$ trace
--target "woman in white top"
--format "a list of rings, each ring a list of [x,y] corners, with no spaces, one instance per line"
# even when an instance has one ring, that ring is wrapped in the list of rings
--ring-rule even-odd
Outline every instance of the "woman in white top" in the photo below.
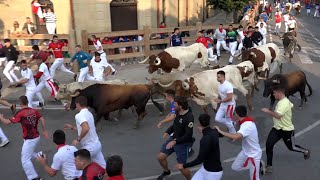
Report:
[[[43,13],[46,23],[46,27],[49,35],[50,34],[55,34],[56,28],[56,17],[51,8],[46,8],[48,9],[43,11],[45,12]]]
[[[11,34],[17,36],[15,37],[19,37],[24,34],[25,34],[20,27],[18,22],[16,21],[14,21],[13,26],[13,28],[11,30]],[[17,45],[20,46],[24,46],[24,40],[22,39],[17,39]]]

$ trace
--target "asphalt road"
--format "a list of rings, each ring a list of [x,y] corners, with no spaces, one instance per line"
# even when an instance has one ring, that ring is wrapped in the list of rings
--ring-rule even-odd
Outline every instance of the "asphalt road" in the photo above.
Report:
[[[320,145],[317,140],[320,135],[320,116],[319,105],[320,97],[319,93],[320,85],[319,80],[320,72],[319,55],[317,51],[320,44],[316,39],[320,39],[320,20],[307,17],[303,8],[302,15],[296,18],[305,28],[300,25],[298,32],[298,40],[301,46],[306,50],[307,56],[299,56],[297,53],[294,57],[293,63],[284,65],[284,72],[300,69],[306,72],[307,78],[313,89],[313,94],[309,99],[309,103],[305,105],[301,111],[296,108],[300,101],[298,93],[289,99],[294,103],[295,107],[293,112],[297,138],[296,139],[297,144],[311,149],[311,158],[308,160],[304,160],[302,155],[293,152],[289,152],[281,141],[276,146],[274,152],[274,173],[261,177],[261,179],[272,180],[289,180],[318,179],[319,175]],[[156,159],[156,156],[163,142],[162,135],[168,125],[159,130],[156,125],[160,118],[159,113],[152,104],[147,107],[148,114],[142,122],[140,129],[136,130],[132,129],[135,119],[138,117],[129,110],[124,112],[122,117],[118,123],[107,121],[101,121],[100,127],[99,136],[103,146],[103,153],[105,157],[116,154],[121,155],[124,160],[124,172],[127,179],[138,179],[142,180],[153,179],[162,171]],[[10,179],[21,180],[25,180],[25,175],[21,167],[20,156],[21,147],[23,142],[21,137],[22,131],[20,125],[12,125],[8,126],[0,125],[11,141],[9,145],[4,148],[0,148],[0,164],[1,174],[0,179],[6,180]],[[235,172],[231,170],[232,158],[236,156],[241,150],[240,142],[231,143],[226,138],[220,139],[221,157],[223,164],[224,172],[223,179],[228,180],[232,179],[243,180],[247,180],[250,172]],[[254,104],[255,110],[250,113],[255,119],[258,129],[261,147],[264,148],[268,133],[272,127],[272,119],[261,112],[260,109],[269,105],[269,99],[262,98],[263,83],[259,84],[260,91],[255,93],[254,98]],[[65,112],[64,110],[45,110],[40,112],[46,119],[47,127],[51,134],[57,129],[62,129],[65,123],[75,123],[74,116],[76,111]],[[48,156],[50,164],[53,155],[56,150],[52,140],[47,140],[42,138],[37,150],[42,150]],[[38,173],[44,178],[60,180],[62,176],[58,176],[54,178],[48,178],[41,167],[35,162],[35,166]],[[201,109],[193,103],[190,103],[196,118],[202,113]],[[194,130],[196,140],[194,147],[197,155],[198,150],[199,140],[202,135]],[[169,159],[169,165],[170,169],[175,171],[174,166],[176,163],[174,154]],[[70,144],[77,134],[67,131],[67,140]],[[176,174],[166,179],[177,180],[183,179],[179,173],[173,173]],[[272,41],[281,45],[278,37],[272,35]],[[238,95],[239,99],[237,104],[245,104],[244,98]],[[10,115],[8,109],[1,110],[7,117]],[[220,64],[225,65],[227,59],[226,55]],[[210,114],[213,118],[214,114],[211,110]],[[188,160],[191,160],[197,156],[195,155]],[[266,159],[265,152],[262,159]],[[214,119],[211,124],[215,125]],[[312,32],[313,36],[308,32]]]

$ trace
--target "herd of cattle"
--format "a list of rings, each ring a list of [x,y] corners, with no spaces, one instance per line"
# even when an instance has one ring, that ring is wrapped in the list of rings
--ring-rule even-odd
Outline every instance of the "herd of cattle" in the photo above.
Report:
[[[164,109],[161,105],[152,99],[152,95],[159,94],[164,95],[165,90],[170,89],[175,90],[177,96],[185,96],[193,100],[207,112],[207,107],[210,103],[215,111],[217,108],[217,103],[213,100],[218,98],[218,89],[217,72],[222,69],[226,74],[226,80],[230,82],[242,95],[246,97],[248,108],[253,111],[252,97],[255,90],[259,90],[256,85],[260,80],[264,80],[264,89],[263,96],[266,97],[270,96],[271,100],[270,109],[273,105],[275,100],[272,93],[272,87],[276,84],[283,85],[288,90],[287,96],[300,92],[301,100],[300,108],[307,99],[305,92],[306,84],[310,92],[309,97],[313,92],[307,81],[305,73],[299,70],[291,72],[288,74],[282,74],[282,57],[279,48],[276,44],[271,43],[247,50],[243,51],[239,57],[242,62],[236,65],[228,65],[224,67],[216,67],[213,69],[209,62],[206,48],[200,42],[187,47],[172,47],[168,48],[156,55],[150,56],[139,63],[149,63],[148,70],[150,74],[160,69],[167,73],[157,78],[152,78],[148,79],[148,83],[141,85],[130,85],[126,81],[118,80],[111,80],[101,83],[93,82],[73,83],[60,85],[57,99],[68,102],[70,109],[75,109],[74,99],[78,96],[85,96],[88,100],[88,106],[95,110],[96,114],[95,120],[96,124],[102,117],[109,120],[109,113],[115,111],[119,110],[118,119],[121,115],[121,110],[133,107],[138,115],[135,127],[139,127],[139,123],[146,114],[146,105],[150,98],[155,106],[163,113]],[[210,70],[204,70],[191,76],[185,73],[185,69],[195,63],[199,63],[202,68],[207,67],[211,68]],[[269,78],[269,73],[273,73],[279,68],[281,73]]]

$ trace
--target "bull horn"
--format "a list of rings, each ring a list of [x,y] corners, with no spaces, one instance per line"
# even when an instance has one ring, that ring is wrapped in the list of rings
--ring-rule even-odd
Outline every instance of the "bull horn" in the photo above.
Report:
[[[74,92],[76,93],[69,95],[72,97],[76,97],[80,95],[80,92],[78,91]]]
[[[157,57],[154,64],[157,66],[159,66],[161,63],[161,61],[159,57]]]
[[[188,83],[187,82],[183,82],[182,85],[183,89],[185,90],[189,90],[190,87]]]
[[[141,61],[138,62],[141,64],[143,64],[149,60],[149,55],[145,60]]]
[[[249,54],[255,57],[253,58],[256,58],[256,54],[253,52],[252,52]]]
[[[159,81],[160,80],[155,80],[156,82],[155,83],[159,84],[161,87],[166,88],[170,87],[174,82],[173,80],[171,83],[170,83],[166,85],[161,84]]]

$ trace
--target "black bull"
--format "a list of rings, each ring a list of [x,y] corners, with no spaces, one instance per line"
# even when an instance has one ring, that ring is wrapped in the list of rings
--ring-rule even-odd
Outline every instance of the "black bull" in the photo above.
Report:
[[[264,97],[268,97],[270,95],[271,102],[270,103],[270,109],[272,108],[275,102],[275,98],[272,92],[273,87],[278,86],[280,86],[286,90],[286,92],[285,93],[287,97],[292,96],[297,92],[299,92],[301,97],[301,103],[300,101],[299,109],[301,109],[303,105],[303,101],[307,102],[307,95],[306,97],[305,90],[307,84],[309,91],[310,92],[308,96],[312,96],[312,89],[307,80],[304,72],[300,70],[297,70],[284,75],[280,74],[277,74],[266,80],[265,80],[264,84],[265,86],[263,94]]]
[[[109,113],[114,111],[119,110],[119,116],[122,109],[127,109],[132,106],[134,106],[138,115],[138,118],[135,124],[135,128],[138,128],[140,122],[146,114],[145,108],[147,103],[150,98],[155,106],[159,109],[160,113],[164,111],[164,108],[157,102],[153,100],[150,86],[146,85],[122,85],[100,84],[96,84],[88,87],[82,90],[79,90],[76,92],[77,96],[85,96],[88,101],[88,106],[95,110],[96,114],[95,120],[95,124],[97,124],[103,116],[107,120],[109,117]],[[72,97],[70,108],[72,110],[76,108],[75,101],[76,97]]]

